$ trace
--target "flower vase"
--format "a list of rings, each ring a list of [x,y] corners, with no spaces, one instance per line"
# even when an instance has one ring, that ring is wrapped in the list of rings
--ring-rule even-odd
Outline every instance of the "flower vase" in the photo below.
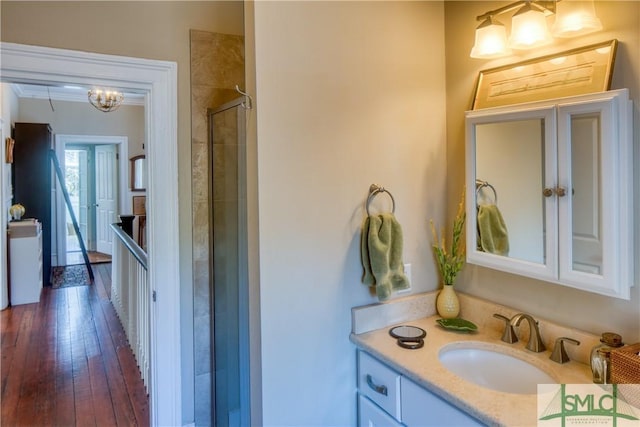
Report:
[[[440,316],[445,319],[451,319],[457,317],[460,311],[460,306],[458,297],[454,290],[453,285],[444,284],[442,290],[438,294],[436,301],[436,305],[437,311]]]

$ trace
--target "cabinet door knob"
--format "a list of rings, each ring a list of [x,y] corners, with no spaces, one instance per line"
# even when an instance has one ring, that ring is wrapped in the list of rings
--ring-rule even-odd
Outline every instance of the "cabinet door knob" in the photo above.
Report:
[[[543,195],[546,197],[551,197],[554,193],[559,197],[564,197],[566,194],[566,189],[562,187],[557,187],[553,188],[544,188],[543,191]]]
[[[385,385],[378,385],[374,383],[371,375],[367,374],[366,378],[368,386],[373,390],[378,393],[387,396],[388,393],[387,388]]]

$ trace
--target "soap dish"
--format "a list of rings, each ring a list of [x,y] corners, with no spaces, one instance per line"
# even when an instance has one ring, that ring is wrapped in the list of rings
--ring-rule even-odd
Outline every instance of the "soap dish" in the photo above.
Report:
[[[460,318],[455,318],[453,319],[436,319],[437,323],[444,328],[452,330],[460,331],[473,332],[477,331],[477,325],[470,321]]]

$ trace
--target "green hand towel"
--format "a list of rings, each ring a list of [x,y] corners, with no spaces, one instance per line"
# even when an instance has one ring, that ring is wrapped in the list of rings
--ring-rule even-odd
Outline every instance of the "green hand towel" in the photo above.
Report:
[[[364,271],[362,282],[367,285],[374,287],[379,300],[383,301],[389,298],[392,291],[406,289],[410,286],[409,281],[404,272],[404,265],[402,261],[403,241],[402,230],[400,225],[393,214],[387,213],[366,217],[363,225],[361,240],[361,259]]]
[[[478,245],[480,249],[486,252],[504,256],[508,255],[509,249],[509,244],[507,228],[500,211],[494,203],[490,205],[480,205],[477,212],[478,236]]]

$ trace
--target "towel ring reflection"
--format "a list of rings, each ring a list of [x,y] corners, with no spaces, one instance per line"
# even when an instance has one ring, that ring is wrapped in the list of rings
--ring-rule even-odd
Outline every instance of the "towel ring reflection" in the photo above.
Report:
[[[492,186],[489,182],[478,179],[476,179],[476,201],[482,189],[486,187],[490,188],[492,190],[494,198],[494,204],[498,205],[497,204],[498,200],[497,199],[497,193],[493,185]]]
[[[369,194],[367,200],[366,207],[366,211],[368,215],[370,215],[369,206],[372,200],[380,193],[387,193],[391,199],[392,203],[392,213],[395,213],[395,201],[393,195],[387,190],[383,187],[376,184],[372,184],[369,189]]]

